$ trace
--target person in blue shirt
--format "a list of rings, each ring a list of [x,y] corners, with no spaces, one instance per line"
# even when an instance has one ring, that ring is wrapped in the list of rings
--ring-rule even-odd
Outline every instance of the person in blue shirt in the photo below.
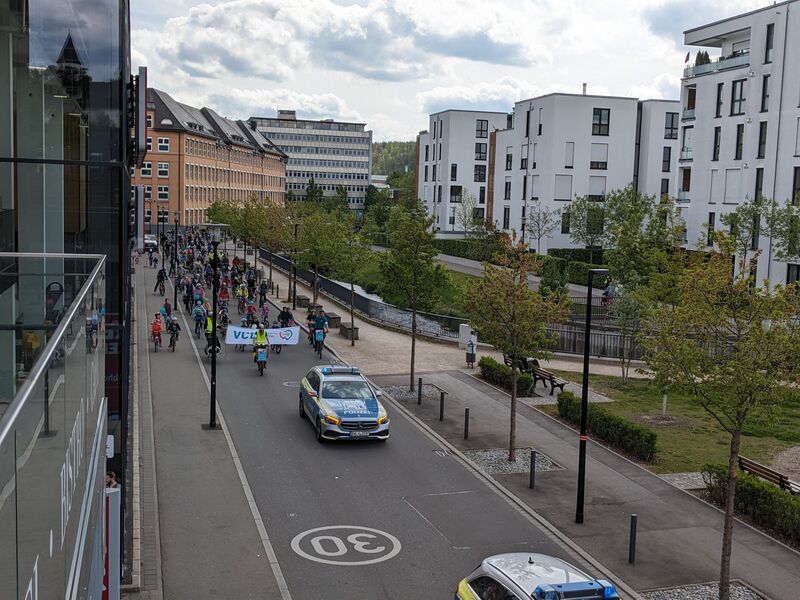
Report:
[[[314,331],[321,330],[327,335],[328,329],[328,319],[323,309],[320,309],[314,321]]]

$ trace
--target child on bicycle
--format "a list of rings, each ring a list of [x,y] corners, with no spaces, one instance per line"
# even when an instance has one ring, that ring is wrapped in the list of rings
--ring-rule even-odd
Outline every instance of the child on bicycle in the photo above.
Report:
[[[153,321],[150,326],[151,334],[151,338],[155,341],[157,340],[158,345],[161,346],[161,334],[163,330],[162,324],[161,317],[160,313],[156,313]]]

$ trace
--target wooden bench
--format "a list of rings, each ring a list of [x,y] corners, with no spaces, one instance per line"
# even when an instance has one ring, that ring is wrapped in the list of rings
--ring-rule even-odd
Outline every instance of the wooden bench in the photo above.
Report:
[[[774,484],[787,491],[795,495],[800,494],[800,484],[791,480],[786,476],[772,469],[740,455],[738,457],[738,463],[740,470],[749,473]]]
[[[565,385],[569,382],[558,377],[551,372],[534,365],[530,371],[534,381],[534,389],[537,382],[542,381],[546,389],[548,381],[551,386],[550,396],[552,396],[556,388],[559,388],[563,393]]]
[[[530,369],[528,366],[527,360],[523,360],[518,358],[514,358],[510,356],[504,354],[503,356],[505,365],[509,367],[509,368],[513,368],[514,361],[516,363],[516,367],[519,372],[524,373],[530,373]]]

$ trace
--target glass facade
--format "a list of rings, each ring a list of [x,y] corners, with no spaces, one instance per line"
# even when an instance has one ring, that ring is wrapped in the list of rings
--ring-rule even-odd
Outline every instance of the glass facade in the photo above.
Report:
[[[130,80],[129,8],[127,0],[0,0],[0,251],[94,254],[105,256],[105,299],[104,382],[110,432],[125,439],[128,357],[129,276],[127,243],[130,194],[128,163],[129,144],[128,87]],[[37,284],[22,297],[12,287],[0,286],[0,324],[24,322],[25,326],[45,326],[54,311],[63,310],[71,292],[68,283],[51,276],[47,265],[34,262],[28,266],[32,275],[42,275]],[[30,368],[30,357],[23,356],[28,328],[0,329],[0,400],[13,397],[19,374]],[[124,476],[126,458],[119,452],[108,466]],[[63,285],[62,295],[48,294],[49,284]],[[125,443],[116,448],[124,451]]]
[[[104,324],[99,308],[107,300],[105,258],[92,255],[12,255],[0,252],[0,281],[5,293],[22,306],[46,288],[51,320],[43,324],[37,311],[18,311],[20,318],[9,324],[4,318],[0,324],[4,333],[12,329],[25,332],[17,350],[12,399],[0,403],[0,582],[2,598],[96,598],[102,586],[104,545],[103,510],[107,411],[103,377],[105,370],[107,339],[102,335]]]

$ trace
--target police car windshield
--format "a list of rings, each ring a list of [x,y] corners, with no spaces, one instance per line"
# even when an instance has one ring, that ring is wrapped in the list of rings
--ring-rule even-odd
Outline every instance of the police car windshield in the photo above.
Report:
[[[373,394],[369,385],[363,381],[348,381],[327,381],[323,382],[322,391],[322,397],[330,399],[359,399],[364,400],[373,398]]]

